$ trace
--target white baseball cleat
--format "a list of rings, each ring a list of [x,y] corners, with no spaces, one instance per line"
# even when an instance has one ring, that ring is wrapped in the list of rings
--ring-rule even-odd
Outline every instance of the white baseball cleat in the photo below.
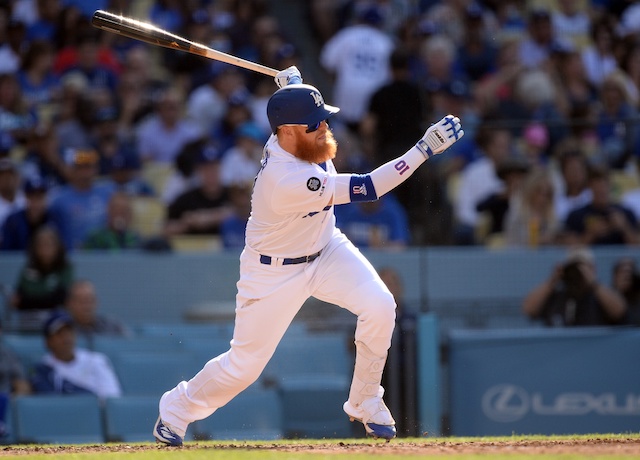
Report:
[[[159,416],[154,426],[153,433],[154,437],[156,438],[156,442],[161,443],[174,447],[178,447],[183,445],[183,441],[182,437],[175,433],[170,427],[163,423],[163,422]]]
[[[375,438],[385,438],[387,442],[396,437],[395,421],[381,396],[377,396],[364,400],[359,407],[355,407],[348,401],[344,403],[343,409],[350,418],[350,421],[358,421],[363,423],[366,433]]]

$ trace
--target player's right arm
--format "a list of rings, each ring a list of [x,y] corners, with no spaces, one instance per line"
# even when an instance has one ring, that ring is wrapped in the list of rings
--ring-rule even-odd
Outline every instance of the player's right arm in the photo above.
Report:
[[[374,201],[395,188],[409,178],[417,168],[429,158],[434,155],[442,153],[463,136],[464,132],[461,127],[459,118],[452,115],[448,115],[428,129],[420,140],[409,150],[403,155],[379,167],[368,174],[339,174],[336,179],[334,204],[343,204],[356,201]]]

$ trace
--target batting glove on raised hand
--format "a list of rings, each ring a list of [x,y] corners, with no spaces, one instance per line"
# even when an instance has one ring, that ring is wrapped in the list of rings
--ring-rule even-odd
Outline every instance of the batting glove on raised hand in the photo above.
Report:
[[[439,154],[443,152],[456,142],[463,137],[464,133],[460,123],[460,119],[452,115],[447,115],[441,120],[427,129],[424,135],[416,144],[417,149],[427,158],[435,154]]]
[[[279,72],[278,72],[274,78],[278,88],[282,88],[290,84],[299,84],[303,82],[300,71],[298,70],[296,66],[291,66]]]

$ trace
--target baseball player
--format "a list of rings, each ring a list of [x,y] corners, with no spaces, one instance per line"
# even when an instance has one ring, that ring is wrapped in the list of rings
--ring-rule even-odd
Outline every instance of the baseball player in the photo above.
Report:
[[[201,371],[188,381],[183,381],[162,396],[159,405],[159,416],[152,432],[158,441],[173,446],[181,446],[189,423],[208,417],[257,380],[299,309],[310,296],[341,306],[357,315],[355,368],[348,398],[343,407],[350,420],[362,422],[368,435],[389,440],[396,436],[395,422],[383,399],[383,389],[380,384],[394,326],[396,306],[393,297],[372,266],[335,225],[334,205],[360,201],[375,200],[403,182],[428,158],[444,151],[464,135],[459,118],[449,115],[430,127],[416,144],[402,156],[381,166],[369,174],[338,174],[331,160],[335,156],[337,145],[326,121],[340,109],[327,105],[317,88],[303,83],[299,72],[294,66],[280,72],[275,78],[279,88],[268,101],[267,114],[273,133],[266,143],[252,194],[252,211],[247,224],[245,246],[240,258],[240,279],[237,285],[235,328],[229,350],[207,362]]]

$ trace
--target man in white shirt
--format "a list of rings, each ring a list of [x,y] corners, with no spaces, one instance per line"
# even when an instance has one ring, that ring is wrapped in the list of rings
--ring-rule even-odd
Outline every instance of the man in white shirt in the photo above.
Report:
[[[382,21],[381,13],[373,6],[362,11],[359,16],[359,22],[341,30],[326,43],[321,51],[320,62],[325,69],[335,75],[335,82],[333,96],[337,103],[341,108],[340,118],[349,126],[355,129],[366,112],[370,96],[390,78],[388,65],[389,57],[394,48],[394,42],[390,37],[378,28]]]
[[[93,394],[102,400],[106,398],[121,396],[122,392],[119,381],[108,357],[102,353],[91,351],[76,347],[76,335],[73,319],[66,312],[56,311],[46,321],[43,328],[43,333],[48,351],[36,368],[31,382],[34,393],[76,394],[87,393]]]

